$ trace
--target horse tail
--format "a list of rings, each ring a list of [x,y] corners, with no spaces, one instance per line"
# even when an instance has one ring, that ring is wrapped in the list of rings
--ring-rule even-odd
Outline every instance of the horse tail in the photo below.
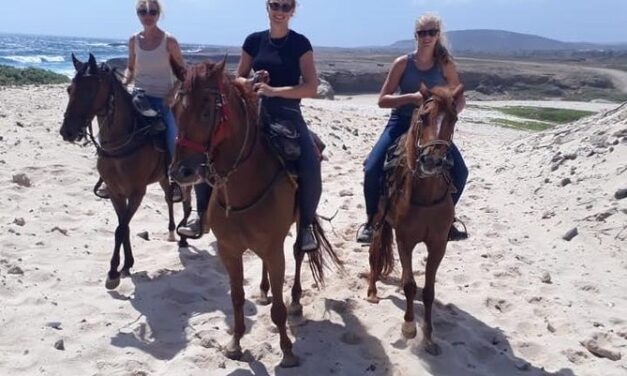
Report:
[[[386,276],[392,272],[394,268],[394,260],[392,243],[393,239],[393,234],[391,225],[385,220],[383,220],[381,225],[375,230],[369,252],[369,256],[371,268],[371,272],[377,280],[381,275]]]
[[[314,234],[319,245],[319,250],[312,252],[308,252],[308,257],[310,269],[314,280],[316,284],[324,285],[324,269],[329,267],[329,263],[333,265],[333,267],[342,271],[344,270],[343,263],[333,248],[326,236],[317,216],[312,224],[313,226]]]

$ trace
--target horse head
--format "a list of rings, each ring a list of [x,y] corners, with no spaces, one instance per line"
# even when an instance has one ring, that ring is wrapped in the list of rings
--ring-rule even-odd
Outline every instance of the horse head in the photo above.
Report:
[[[422,83],[420,90],[424,98],[424,102],[419,109],[415,111],[411,124],[412,128],[408,140],[409,144],[407,148],[410,153],[408,161],[413,170],[418,172],[420,177],[428,177],[440,174],[446,169],[452,167],[452,162],[447,156],[452,140],[455,125],[457,121],[457,114],[455,100],[463,90],[463,85],[459,85],[454,89],[444,86],[440,86],[429,89]]]
[[[228,92],[231,87],[225,72],[226,59],[216,64],[208,61],[186,68],[179,66],[176,62],[171,60],[172,69],[175,74],[183,83],[173,110],[176,117],[178,132],[176,149],[171,168],[171,177],[181,185],[195,184],[202,180],[206,174],[201,170],[206,168],[208,160],[217,146],[224,140],[228,131],[229,113]]]
[[[84,63],[80,61],[72,54],[72,58],[76,73],[67,89],[69,98],[60,132],[64,140],[72,142],[78,140],[84,136],[86,129],[96,115],[106,109],[108,99],[112,89],[110,78],[112,71],[104,64],[99,67],[94,56],[90,53],[88,61]]]

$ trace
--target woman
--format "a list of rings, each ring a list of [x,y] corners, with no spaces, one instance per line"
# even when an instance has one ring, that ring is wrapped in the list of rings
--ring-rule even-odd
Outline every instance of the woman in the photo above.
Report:
[[[427,13],[416,20],[415,33],[418,48],[411,53],[399,57],[395,60],[381,89],[378,104],[382,108],[393,108],[386,127],[365,162],[364,192],[367,212],[367,222],[358,231],[357,242],[370,243],[373,235],[373,220],[378,208],[383,174],[382,170],[388,148],[404,133],[408,130],[413,110],[421,105],[424,99],[419,91],[420,83],[424,82],[427,87],[442,86],[456,87],[460,82],[456,68],[451,56],[446,48],[440,18],[433,14]],[[452,195],[454,203],[458,201],[463,191],[468,174],[467,168],[457,147],[452,143],[450,153],[454,161],[452,172],[454,184],[458,191]],[[450,240],[458,240],[467,236],[452,226],[449,236]],[[458,114],[463,109],[465,102],[462,93],[456,100]]]
[[[136,91],[141,88],[152,108],[160,113],[166,126],[165,134],[167,147],[170,159],[174,154],[176,136],[177,132],[174,118],[170,109],[173,104],[176,93],[179,87],[170,65],[170,59],[173,59],[184,67],[184,62],[179,44],[175,38],[157,26],[159,20],[163,13],[163,9],[160,0],[136,0],[136,12],[140,22],[143,26],[143,30],[131,36],[128,43],[128,64],[122,84],[127,85],[134,81]],[[181,200],[181,192],[179,187],[173,183],[173,201],[177,202]],[[97,195],[102,197],[107,195],[105,185],[101,185]]]
[[[306,37],[289,29],[289,21],[293,17],[296,4],[296,0],[267,0],[266,7],[270,25],[268,30],[252,33],[245,40],[237,70],[237,80],[262,97],[262,109],[272,118],[278,118],[290,121],[296,128],[300,135],[301,156],[298,162],[298,183],[297,200],[299,211],[298,245],[303,252],[315,251],[318,246],[312,227],[321,193],[321,184],[320,163],[300,109],[300,99],[315,96],[318,82],[312,46]],[[269,73],[269,81],[255,83],[249,77],[251,70]]]

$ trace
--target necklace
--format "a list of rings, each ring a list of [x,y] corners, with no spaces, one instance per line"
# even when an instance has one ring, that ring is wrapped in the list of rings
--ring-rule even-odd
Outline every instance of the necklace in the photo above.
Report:
[[[271,36],[270,31],[268,31],[268,41],[270,45],[278,49],[282,48],[287,42],[289,38],[290,33],[289,30],[285,37],[274,39],[277,41],[279,41],[279,43],[274,42],[272,37]]]

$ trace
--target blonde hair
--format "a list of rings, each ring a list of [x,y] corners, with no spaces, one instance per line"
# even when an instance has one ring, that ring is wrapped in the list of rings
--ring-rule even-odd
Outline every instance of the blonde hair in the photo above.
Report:
[[[442,66],[447,64],[452,61],[452,56],[449,51],[449,44],[444,31],[444,27],[441,18],[436,13],[428,12],[418,18],[415,23],[414,34],[422,27],[428,24],[435,24],[438,30],[439,30],[438,37],[434,51],[434,59],[436,63]],[[416,33],[415,36],[417,38]]]
[[[158,19],[161,19],[164,15],[164,10],[160,0],[137,0],[136,3],[136,10],[137,10],[143,5],[145,6],[147,10],[149,10],[156,5],[157,9],[158,11],[159,9],[159,15]]]

